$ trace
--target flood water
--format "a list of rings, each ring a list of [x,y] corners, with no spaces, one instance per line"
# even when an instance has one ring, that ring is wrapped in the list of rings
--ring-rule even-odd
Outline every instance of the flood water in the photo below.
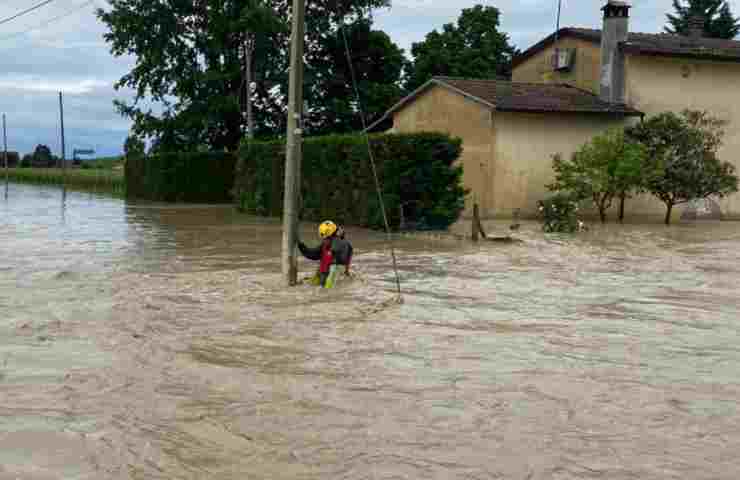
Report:
[[[607,226],[572,238],[542,235],[537,224],[524,224],[517,245],[401,238],[396,244],[405,303],[395,304],[394,279],[384,235],[349,228],[356,252],[357,278],[325,293],[310,287],[283,288],[280,282],[280,226],[274,221],[249,218],[224,207],[127,204],[121,200],[51,188],[11,185],[7,201],[0,197],[0,479],[735,479],[740,477],[740,223]],[[314,226],[306,225],[301,236],[314,242]],[[301,272],[310,273],[313,264],[301,262]]]

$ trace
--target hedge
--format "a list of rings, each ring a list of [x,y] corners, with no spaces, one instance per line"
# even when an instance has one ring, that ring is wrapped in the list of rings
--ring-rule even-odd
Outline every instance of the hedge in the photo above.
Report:
[[[226,153],[203,153],[199,152],[187,153],[166,153],[150,156],[130,156],[125,163],[126,193],[127,198],[174,202],[215,203],[228,203],[232,201],[230,193],[233,186],[236,156]]]
[[[444,229],[457,220],[464,207],[464,198],[467,192],[462,186],[462,167],[456,163],[462,151],[461,140],[441,133],[421,133],[417,134],[391,134],[370,136],[370,142],[382,189],[382,194],[392,228]],[[301,219],[315,221],[330,219],[343,223],[378,228],[384,227],[365,137],[359,134],[308,138],[304,141],[303,150],[301,195],[299,206]],[[260,215],[277,216],[282,215],[284,182],[285,143],[281,142],[243,142],[237,163],[234,196],[241,210]]]

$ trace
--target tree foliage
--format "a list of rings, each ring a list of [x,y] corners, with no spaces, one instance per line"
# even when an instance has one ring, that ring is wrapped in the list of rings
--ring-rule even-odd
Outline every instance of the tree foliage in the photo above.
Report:
[[[665,224],[670,224],[672,208],[676,205],[713,196],[721,197],[738,191],[738,179],[733,165],[719,160],[716,153],[722,144],[725,122],[712,116],[708,112],[685,110],[680,115],[670,112],[660,114],[627,129],[626,134],[630,140],[642,143],[646,152],[646,160],[643,166],[644,188],[666,204]]]
[[[496,7],[477,5],[475,7],[464,9],[456,24],[449,23],[444,25],[441,32],[434,30],[427,35],[424,41],[412,45],[413,61],[409,68],[409,73],[406,80],[406,90],[411,91],[425,83],[433,76],[449,76],[475,78],[511,78],[511,62],[516,50],[510,43],[507,35],[499,31],[500,21],[500,12]]]
[[[42,144],[38,144],[35,148],[33,153],[30,156],[30,166],[46,168],[56,166],[59,158],[53,155],[50,148],[46,145]]]
[[[675,14],[667,14],[668,24],[665,28],[666,32],[672,34],[689,35],[690,29],[690,20],[692,16],[701,16],[704,20],[703,35],[711,38],[734,39],[740,31],[740,21],[732,13],[727,0],[688,0],[685,5],[683,0],[672,0]]]
[[[129,135],[126,139],[123,146],[124,154],[127,158],[130,157],[136,156],[140,157],[145,155],[145,148],[146,150],[145,142],[138,137],[134,135]]]
[[[130,55],[136,60],[133,69],[117,82],[117,88],[129,87],[136,92],[132,103],[116,103],[120,112],[134,121],[134,134],[151,140],[154,151],[193,149],[203,144],[213,150],[236,150],[247,129],[245,98],[247,61],[252,72],[251,95],[257,134],[264,136],[282,135],[286,127],[291,2],[287,0],[208,0],[168,2],[145,0],[111,0],[109,9],[97,11],[98,16],[108,28],[105,38],[115,56]],[[383,109],[395,94],[389,85],[399,82],[400,68],[395,67],[402,58],[390,40],[367,26],[369,9],[388,5],[388,0],[308,0],[306,6],[305,97],[310,107],[308,130],[323,131],[338,123],[343,127],[347,125],[348,112],[356,111],[345,69],[346,57],[337,51],[339,26],[349,22],[349,36],[359,77],[370,112],[379,109],[373,102],[383,102]],[[363,69],[369,58],[372,69]],[[161,112],[155,113],[152,103],[160,107]],[[377,82],[385,86],[375,88]]]
[[[555,174],[555,182],[547,186],[551,191],[564,191],[581,200],[589,199],[598,209],[602,223],[606,221],[606,212],[612,205],[615,198],[620,197],[625,198],[630,192],[640,190],[642,184],[641,171],[645,150],[643,146],[637,143],[626,141],[623,130],[612,130],[594,138],[584,145],[566,161],[560,154],[553,156],[553,167]]]
[[[362,130],[363,124],[359,109],[365,114],[365,124],[370,124],[401,98],[400,78],[406,61],[402,50],[395,45],[386,33],[372,29],[371,21],[363,19],[347,25],[333,37],[326,39],[320,59],[306,66],[306,74],[310,84],[315,85],[307,117],[307,131],[312,134],[345,133]],[[352,64],[348,62],[345,38],[349,47]],[[357,90],[355,91],[352,78],[353,73],[357,82]],[[361,106],[357,104],[356,94],[359,94]]]

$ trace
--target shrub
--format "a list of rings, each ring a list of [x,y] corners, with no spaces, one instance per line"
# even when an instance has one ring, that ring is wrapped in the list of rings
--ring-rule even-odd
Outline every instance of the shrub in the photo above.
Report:
[[[208,153],[195,152],[191,153],[165,153],[149,156],[130,156],[125,163],[126,197],[158,201],[178,202],[228,203],[232,200],[230,194],[234,178],[235,157],[227,153]]]
[[[579,208],[579,201],[577,197],[567,193],[560,192],[544,200],[538,202],[539,217],[543,223],[543,230],[548,233],[558,232],[567,233],[578,231],[580,222],[577,215]]]

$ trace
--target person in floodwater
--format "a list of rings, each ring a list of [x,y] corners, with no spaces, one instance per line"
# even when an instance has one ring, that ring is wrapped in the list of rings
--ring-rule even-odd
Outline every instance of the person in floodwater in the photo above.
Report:
[[[319,225],[319,235],[322,240],[319,246],[314,248],[309,248],[301,241],[298,242],[298,247],[302,255],[309,260],[319,261],[319,266],[317,274],[314,278],[314,282],[324,288],[332,288],[335,282],[338,266],[343,265],[345,268],[344,274],[349,276],[351,262],[353,254],[353,248],[351,244],[347,239],[343,228],[339,227],[332,221],[325,221]]]

